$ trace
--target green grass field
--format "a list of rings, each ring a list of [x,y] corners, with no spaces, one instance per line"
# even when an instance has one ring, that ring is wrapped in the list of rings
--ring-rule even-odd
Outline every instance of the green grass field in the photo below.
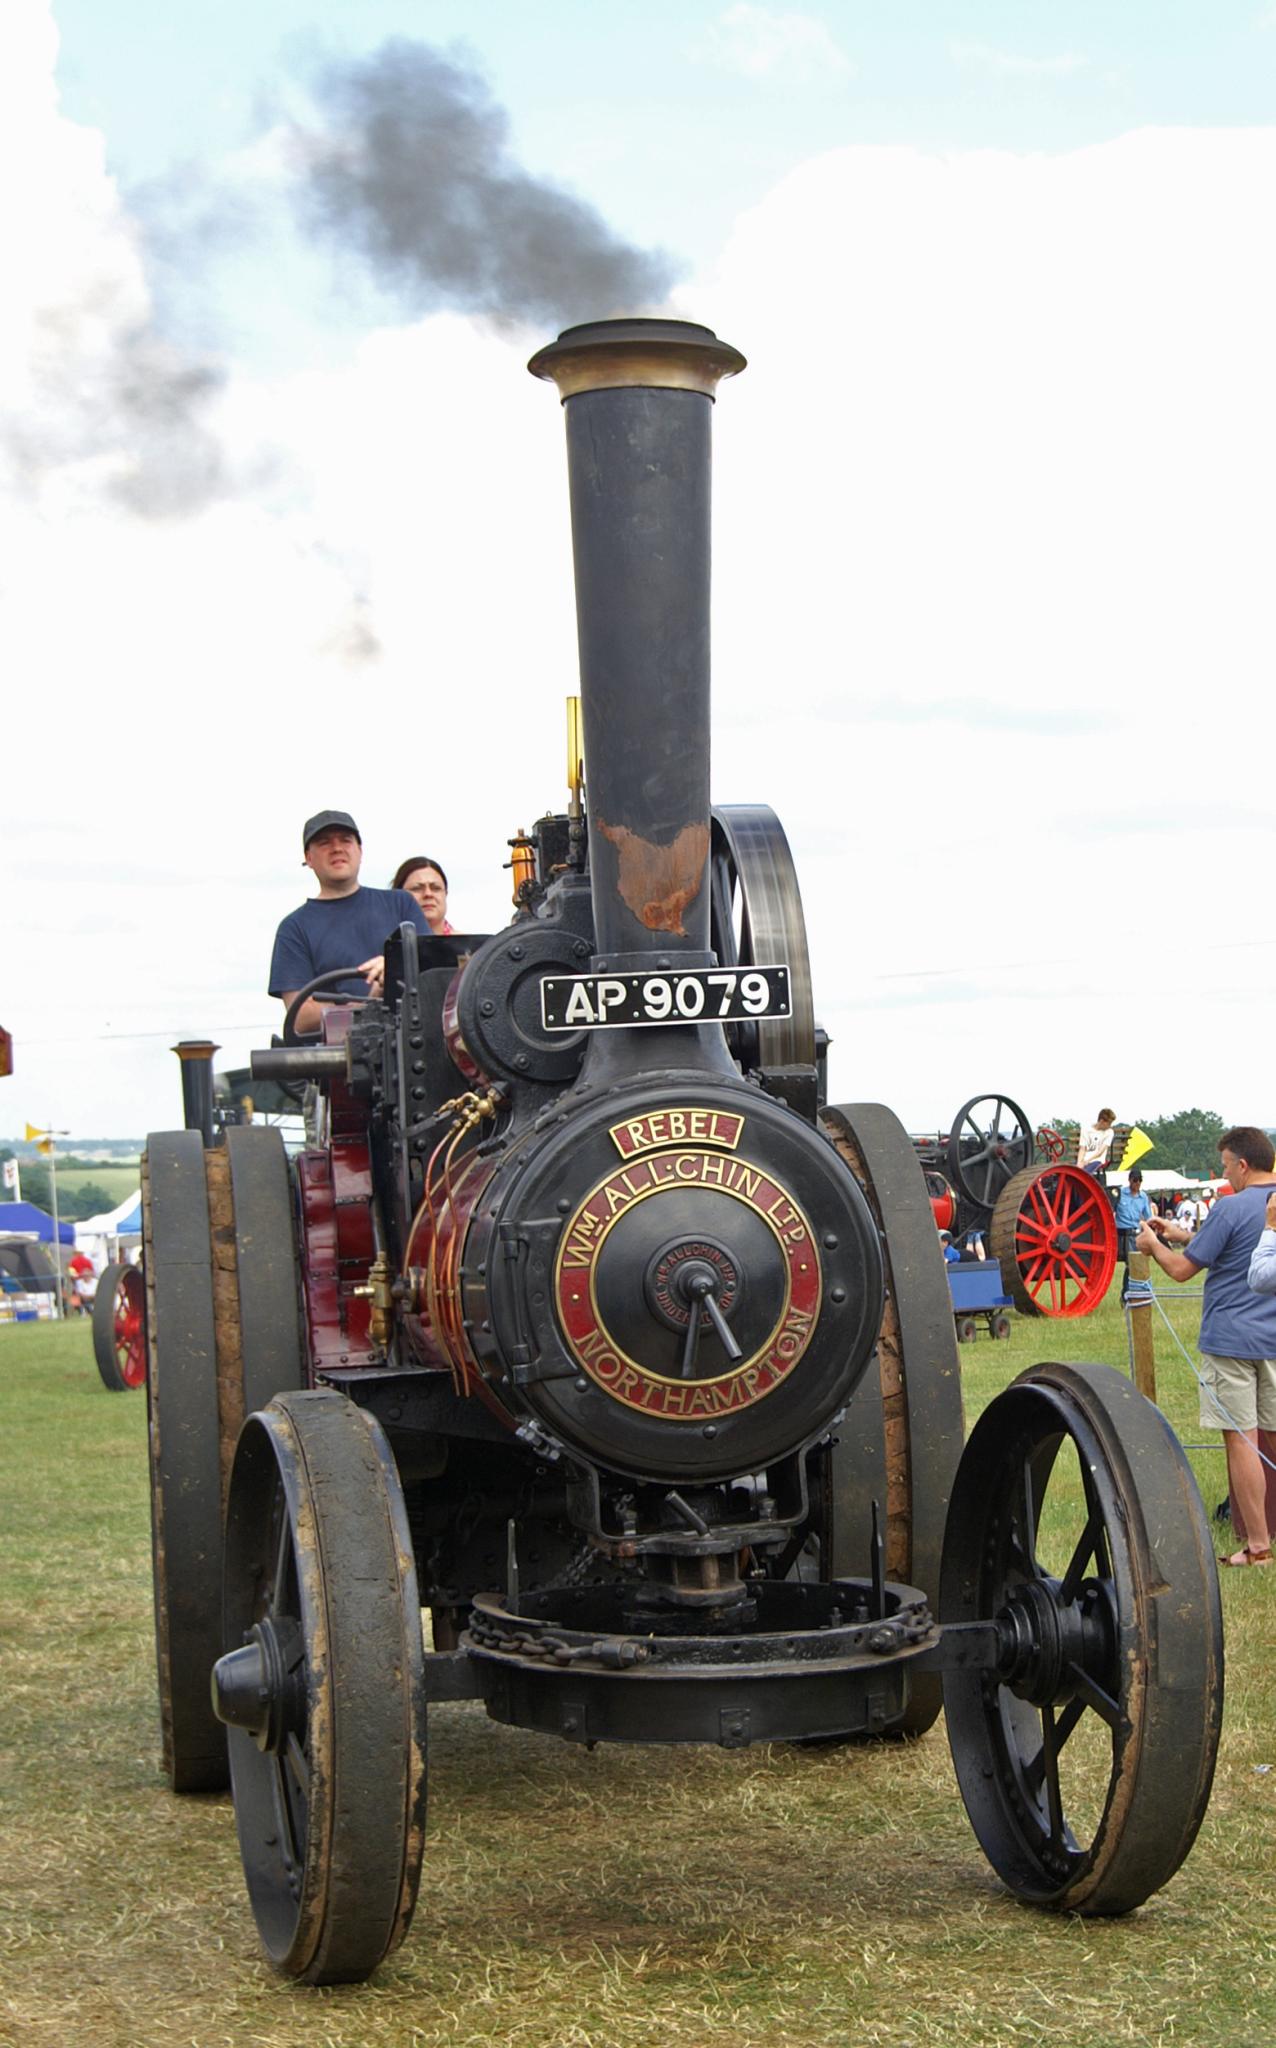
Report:
[[[41,2048],[490,2048],[959,2048],[1102,2048],[1127,2041],[1260,2048],[1276,2030],[1276,1703],[1276,1572],[1225,1574],[1229,1698],[1215,1796],[1193,1856],[1165,1890],[1126,1921],[1098,1922],[1040,1916],[1010,1901],[983,1861],[960,1804],[941,1727],[916,1745],[676,1751],[578,1748],[495,1726],[472,1704],[432,1711],[431,1827],[420,1901],[410,1939],[368,1986],[311,1993],[276,1979],[261,1960],[243,1889],[228,1799],[174,1799],[157,1775],[143,1395],[108,1395],[97,1378],[86,1327],[0,1327],[0,1544],[6,1562],[0,1649],[0,2043]],[[1115,1302],[1082,1324],[1016,1324],[1011,1343],[962,1347],[970,1413],[1035,1357],[1125,1359],[1124,1323]],[[1161,1402],[1188,1443],[1199,1442],[1193,1381],[1162,1331],[1157,1344]],[[1220,1453],[1192,1452],[1207,1501],[1224,1490]],[[1195,1305],[1179,1295],[1173,1311],[1186,1336],[1195,1335]]]
[[[91,1164],[81,1168],[59,1169],[58,1182],[60,1192],[72,1193],[91,1183],[104,1189],[110,1197],[110,1206],[115,1207],[129,1195],[137,1192],[140,1184],[140,1169],[137,1164],[120,1166]]]

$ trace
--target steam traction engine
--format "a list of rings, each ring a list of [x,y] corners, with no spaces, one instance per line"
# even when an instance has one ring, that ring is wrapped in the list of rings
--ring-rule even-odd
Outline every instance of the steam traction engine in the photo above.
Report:
[[[159,1680],[166,1766],[178,1791],[231,1784],[248,1892],[275,1966],[315,1984],[365,1977],[407,1930],[422,1864],[428,1703],[478,1697],[494,1719],[574,1740],[725,1744],[927,1729],[944,1701],[957,1774],[979,1840],[1009,1887],[1042,1906],[1121,1913],[1165,1881],[1188,1852],[1208,1796],[1221,1707],[1220,1611],[1208,1528],[1187,1465],[1160,1415],[1108,1368],[1039,1366],[992,1403],[965,1449],[952,1315],[924,1181],[909,1137],[879,1106],[823,1107],[800,907],[783,834],[764,809],[710,811],[708,662],[709,432],[714,388],[744,360],[700,326],[632,320],[570,329],[532,361],[565,403],[576,563],[587,795],[516,846],[521,910],[494,938],[389,942],[385,1001],[327,1008],[321,1040],[255,1055],[255,1072],[320,1091],[319,1136],[291,1166],[274,1131],[251,1127],[152,1136],[145,1165],[147,1332]]]
[[[960,1238],[975,1230],[984,1234],[1018,1312],[1032,1316],[1072,1318],[1090,1313],[1104,1298],[1115,1272],[1118,1249],[1113,1207],[1103,1183],[1063,1159],[1067,1140],[1050,1126],[1038,1127],[1035,1136],[1023,1110],[1011,1098],[997,1094],[971,1098],[959,1109],[948,1134],[912,1138],[925,1177],[936,1226]]]

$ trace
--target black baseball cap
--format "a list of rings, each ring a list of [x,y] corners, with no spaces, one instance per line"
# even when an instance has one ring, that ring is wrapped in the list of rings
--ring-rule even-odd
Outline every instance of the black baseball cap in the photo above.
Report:
[[[312,840],[326,829],[341,829],[353,834],[362,845],[361,835],[353,818],[348,812],[332,809],[318,812],[306,822],[303,832],[303,852],[307,849]]]

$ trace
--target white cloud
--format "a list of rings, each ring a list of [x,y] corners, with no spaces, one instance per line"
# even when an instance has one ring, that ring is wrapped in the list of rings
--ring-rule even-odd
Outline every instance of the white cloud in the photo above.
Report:
[[[1089,67],[1090,59],[1078,53],[1067,52],[1045,57],[1030,56],[978,43],[950,39],[949,50],[952,61],[959,69],[988,72],[1001,77],[1040,78],[1070,75]]]
[[[1008,1089],[1035,1119],[1111,1099],[1133,1114],[1197,1101],[1241,1120],[1276,1121],[1263,1016],[1276,967],[1258,908],[1273,849],[1261,802],[1268,731],[1276,283],[1261,264],[1276,132],[1174,130],[1051,158],[855,147],[807,163],[741,222],[714,275],[698,279],[683,302],[752,358],[716,405],[715,796],[775,805],[797,851],[836,1091],[891,1102],[912,1127],[936,1126],[980,1087]],[[11,691],[0,893],[18,1070],[0,1099],[0,1131],[51,1121],[85,1134],[167,1126],[177,1114],[176,1035],[209,1030],[235,1062],[278,1021],[262,990],[274,924],[301,897],[299,822],[321,803],[349,805],[362,824],[371,880],[423,843],[448,864],[458,922],[493,929],[505,918],[507,837],[561,797],[562,699],[576,681],[562,423],[554,395],[522,368],[538,336],[498,338],[443,317],[370,335],[345,367],[253,381],[231,371],[207,414],[234,489],[186,518],[136,518],[83,454],[53,462],[38,485],[0,484],[0,588]],[[0,372],[0,401],[28,391],[39,307],[80,307],[106,277],[96,319],[69,323],[63,345],[67,388],[123,320],[149,312],[131,226],[104,171],[100,140],[59,117],[35,46],[11,92],[27,202]]]
[[[726,8],[695,46],[696,56],[756,80],[778,74],[806,79],[832,74],[850,76],[856,68],[822,21],[815,16],[801,12],[769,8],[741,1]]]
[[[1258,878],[1273,852],[1246,766],[1270,721],[1268,564],[1276,544],[1269,480],[1276,452],[1270,366],[1276,335],[1276,283],[1245,254],[1263,243],[1264,195],[1276,173],[1276,131],[1172,131],[1051,158],[853,147],[806,164],[740,222],[717,274],[686,299],[752,358],[717,406],[716,790],[722,797],[767,798],[782,812],[800,861],[820,1007],[834,1036],[834,1088],[891,1102],[916,1126],[943,1119],[975,1086],[1007,1087],[1039,1115],[1118,1094],[1128,1109],[1195,1099],[1276,1121],[1276,1098],[1249,998],[1276,991],[1276,946],[1212,953],[1252,937]],[[908,1016],[876,1011],[891,976],[953,962],[955,937],[971,961],[1055,959],[1056,968],[1016,972],[986,1001],[947,999],[941,983]],[[1188,1045],[1154,1028],[1185,997],[1201,1028]]]

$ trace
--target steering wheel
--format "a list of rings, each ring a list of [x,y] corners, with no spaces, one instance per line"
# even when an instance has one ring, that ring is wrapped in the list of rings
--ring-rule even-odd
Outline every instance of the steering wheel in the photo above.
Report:
[[[283,1042],[287,1047],[317,1043],[320,1033],[299,1033],[296,1028],[296,1019],[305,1002],[313,998],[326,1003],[348,1003],[357,999],[326,985],[332,981],[359,974],[358,965],[343,969],[327,970],[304,985],[294,996],[286,1013],[283,1029]]]

